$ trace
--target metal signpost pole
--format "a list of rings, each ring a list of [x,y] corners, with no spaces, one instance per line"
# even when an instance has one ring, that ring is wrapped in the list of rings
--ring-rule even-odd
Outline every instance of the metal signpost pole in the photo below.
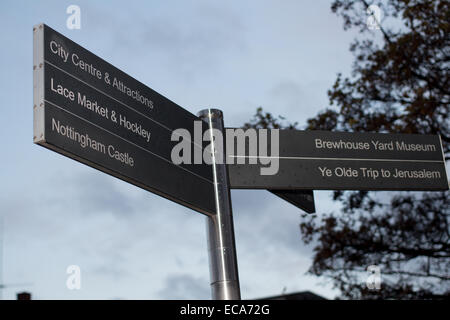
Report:
[[[211,136],[212,168],[216,209],[216,214],[207,217],[207,228],[208,246],[210,265],[210,274],[212,298],[216,300],[240,300],[240,291],[234,233],[230,192],[228,178],[227,167],[225,163],[224,142],[221,146],[216,144],[213,138],[213,129],[216,129],[223,133],[224,132],[223,115],[221,111],[216,109],[206,109],[199,112],[198,115],[201,119],[208,123]],[[222,153],[223,163],[217,163],[216,153]],[[216,150],[216,148],[222,148],[222,150]]]

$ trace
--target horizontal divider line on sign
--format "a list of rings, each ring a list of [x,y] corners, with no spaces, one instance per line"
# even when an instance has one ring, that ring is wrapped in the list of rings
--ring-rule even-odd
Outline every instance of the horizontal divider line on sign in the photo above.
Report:
[[[363,161],[374,161],[397,162],[414,162],[437,163],[444,163],[444,161],[438,160],[423,160],[401,159],[377,159],[355,158],[341,158],[323,157],[325,158],[317,157],[299,157],[279,156],[277,157],[273,156],[245,156],[231,155],[227,155],[227,157],[238,158],[249,158],[276,159],[299,160],[336,160]]]

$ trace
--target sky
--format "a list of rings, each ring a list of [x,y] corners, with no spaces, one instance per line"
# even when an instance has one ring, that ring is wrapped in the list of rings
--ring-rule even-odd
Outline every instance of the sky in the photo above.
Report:
[[[30,291],[35,299],[209,299],[210,295],[205,216],[189,209],[34,144],[33,133],[32,27],[43,22],[194,114],[205,108],[220,108],[223,112],[226,127],[239,127],[252,118],[259,106],[276,115],[282,115],[304,127],[307,120],[328,106],[327,90],[332,86],[338,72],[349,74],[353,58],[348,47],[356,34],[343,30],[341,20],[330,11],[331,1],[260,1],[17,1],[3,0],[0,12],[1,39],[0,62],[0,134],[2,138],[0,177],[0,205],[2,254],[0,258],[3,282],[8,287],[1,291],[4,299],[14,299],[17,292]],[[266,191],[232,190],[232,197],[238,264],[242,298],[251,299],[308,290],[329,298],[339,294],[327,280],[306,274],[313,257],[312,245],[306,246],[301,240],[299,225],[302,221],[302,211]],[[318,216],[337,209],[329,191],[314,191]],[[81,30],[71,30],[66,27],[66,7],[76,3],[81,9]],[[75,264],[81,269],[81,289],[68,290],[66,268]]]

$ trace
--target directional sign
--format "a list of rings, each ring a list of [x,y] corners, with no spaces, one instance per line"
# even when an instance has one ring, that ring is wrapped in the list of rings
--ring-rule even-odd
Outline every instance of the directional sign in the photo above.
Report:
[[[211,166],[204,164],[185,164],[175,165],[171,160],[171,149],[178,141],[171,141],[172,132],[176,129],[183,128],[193,133],[195,120],[200,119],[179,106],[42,23],[34,28],[34,142],[102,171],[203,213],[212,215],[215,211],[214,195]],[[192,143],[193,148],[202,148],[201,144]]]
[[[279,130],[278,155],[274,156],[266,154],[256,156],[259,160],[272,161],[271,166],[278,166],[277,173],[270,175],[263,175],[261,169],[267,166],[259,162],[255,164],[249,164],[254,155],[249,155],[247,147],[245,154],[230,154],[227,149],[227,158],[242,158],[246,159],[246,164],[228,164],[230,183],[231,188],[272,189],[372,190],[445,190],[449,188],[440,138],[436,135],[396,134],[360,133],[313,131]],[[268,150],[272,150],[271,139],[267,139],[269,144]]]

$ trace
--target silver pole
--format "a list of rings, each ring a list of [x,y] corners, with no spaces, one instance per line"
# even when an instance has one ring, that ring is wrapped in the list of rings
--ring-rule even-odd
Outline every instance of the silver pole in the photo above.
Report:
[[[240,300],[240,293],[234,232],[231,201],[227,168],[225,163],[221,163],[217,163],[215,155],[218,153],[222,153],[223,162],[225,162],[224,140],[222,144],[222,150],[216,150],[217,146],[211,138],[212,164],[214,188],[216,208],[216,214],[207,217],[207,231],[211,287],[212,299],[217,300]],[[217,129],[224,133],[223,115],[221,111],[217,109],[206,109],[199,112],[198,116],[208,124],[212,136],[212,129]]]

